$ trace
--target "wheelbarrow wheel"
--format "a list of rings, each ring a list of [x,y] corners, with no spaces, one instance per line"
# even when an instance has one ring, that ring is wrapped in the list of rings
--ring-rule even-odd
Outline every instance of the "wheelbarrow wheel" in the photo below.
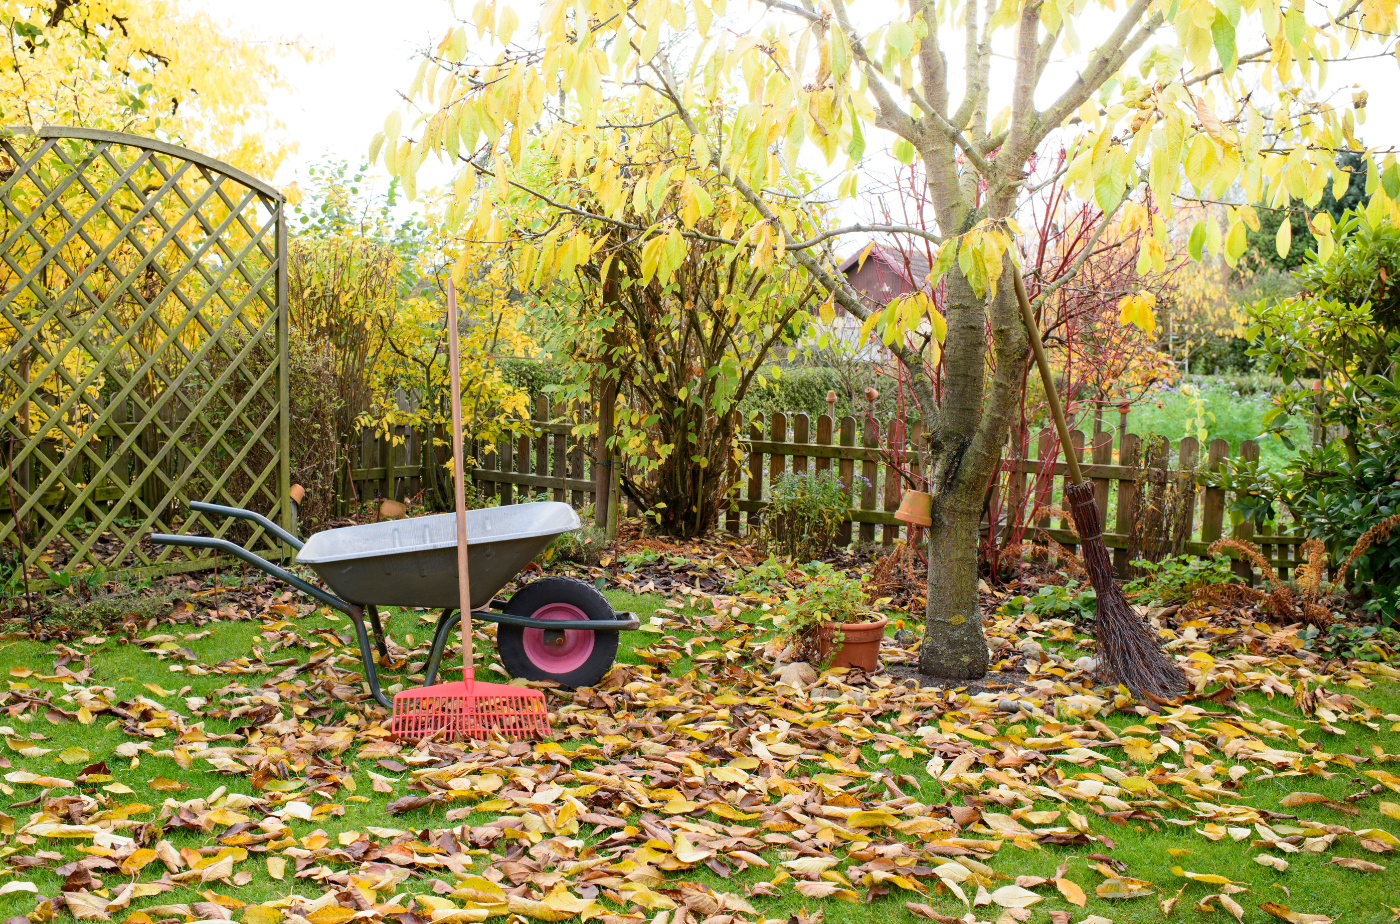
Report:
[[[594,685],[608,672],[615,658],[619,640],[617,631],[557,630],[518,627],[501,624],[497,632],[497,645],[502,664],[512,677],[530,680],[548,680],[570,688]],[[544,620],[607,620],[617,618],[609,603],[593,586],[571,578],[553,576],[532,581],[514,595],[505,607],[506,613]]]

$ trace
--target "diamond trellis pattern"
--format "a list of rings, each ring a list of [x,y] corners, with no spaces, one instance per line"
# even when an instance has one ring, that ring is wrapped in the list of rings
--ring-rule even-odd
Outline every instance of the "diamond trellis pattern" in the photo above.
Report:
[[[282,558],[286,551],[245,520],[205,521],[184,505],[191,499],[251,509],[291,527],[284,201],[276,190],[239,170],[191,151],[133,135],[83,129],[48,128],[0,136],[0,455],[0,551],[12,580],[21,557],[32,582],[89,570],[153,576],[213,566],[208,550],[151,545],[151,532],[198,532],[232,539],[268,558]]]

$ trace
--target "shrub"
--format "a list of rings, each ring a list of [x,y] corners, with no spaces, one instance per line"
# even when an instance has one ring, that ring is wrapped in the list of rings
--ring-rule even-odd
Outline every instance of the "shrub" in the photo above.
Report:
[[[1366,532],[1400,510],[1400,431],[1377,429],[1371,438],[1358,446],[1358,459],[1354,464],[1335,442],[1300,457],[1301,468],[1276,481],[1276,490],[1295,518],[1303,523],[1309,535],[1324,540],[1332,551],[1335,564],[1345,560]],[[1352,564],[1353,584],[1372,583],[1379,597],[1400,587],[1400,535],[1388,535],[1369,542]]]
[[[586,566],[598,565],[602,551],[607,545],[606,532],[591,521],[584,521],[580,528],[558,535],[544,555],[545,562],[570,562]]]
[[[1186,554],[1165,558],[1156,563],[1140,560],[1131,563],[1146,573],[1125,585],[1124,590],[1134,601],[1154,606],[1167,606],[1186,602],[1195,591],[1203,587],[1230,582],[1234,579],[1230,558],[1222,553],[1208,559]]]
[[[769,506],[764,511],[761,542],[765,550],[772,549],[794,560],[819,558],[829,554],[834,546],[837,533],[847,516],[850,506],[850,496],[836,471],[828,470],[813,474],[784,472],[771,487]]]

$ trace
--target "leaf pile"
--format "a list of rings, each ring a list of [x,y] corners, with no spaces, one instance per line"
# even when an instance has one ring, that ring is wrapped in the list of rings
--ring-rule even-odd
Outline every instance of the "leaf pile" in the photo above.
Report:
[[[7,747],[0,902],[33,920],[117,920],[140,924],[198,921],[449,924],[499,918],[639,924],[726,924],[842,916],[848,903],[880,902],[893,917],[982,921],[1101,921],[1121,903],[1154,904],[1167,915],[1184,899],[1201,914],[1321,922],[1325,895],[1286,892],[1291,867],[1328,861],[1329,876],[1385,877],[1400,839],[1375,817],[1400,820],[1396,756],[1375,743],[1365,753],[1334,751],[1321,740],[1393,740],[1400,720],[1365,701],[1400,675],[1385,663],[1323,670],[1272,628],[1188,624],[1172,647],[1194,683],[1186,703],[1138,706],[1121,691],[1099,688],[1083,663],[1051,652],[1085,644],[1066,621],[1001,615],[988,632],[1003,669],[1030,666],[1025,682],[977,692],[906,685],[887,677],[829,672],[807,687],[776,680],[764,610],[688,587],[649,615],[630,655],[594,689],[548,691],[556,738],[550,742],[398,745],[384,731],[384,712],[367,699],[344,619],[276,597],[262,600],[258,636],[241,655],[211,662],[197,649],[225,627],[147,635],[124,654],[98,636],[50,649],[50,668],[13,667],[1,705]],[[1284,892],[1191,866],[1191,854],[1231,845]],[[421,616],[401,613],[389,661],[412,672],[427,655]],[[1122,843],[1152,836],[1199,847],[1172,847],[1170,868],[1142,861]],[[101,658],[156,662],[169,681],[136,684]]]

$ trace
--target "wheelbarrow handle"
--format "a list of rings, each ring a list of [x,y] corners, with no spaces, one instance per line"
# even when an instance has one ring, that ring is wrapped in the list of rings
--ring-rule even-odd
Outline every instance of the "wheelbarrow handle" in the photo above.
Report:
[[[215,514],[252,521],[259,525],[295,550],[300,551],[305,543],[263,515],[245,509],[191,500],[187,506],[192,510],[208,514]]]
[[[152,534],[150,538],[152,542],[163,545],[198,547],[214,549],[232,555],[303,592],[357,619],[362,615],[362,608],[309,583],[252,552],[230,541],[218,538],[186,535]]]

